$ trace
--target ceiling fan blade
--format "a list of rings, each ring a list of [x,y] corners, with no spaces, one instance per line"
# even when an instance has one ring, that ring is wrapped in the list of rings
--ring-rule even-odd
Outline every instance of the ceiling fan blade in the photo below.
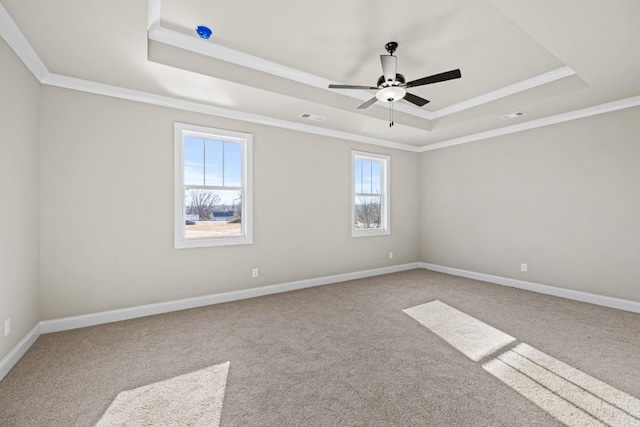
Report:
[[[387,82],[396,80],[397,66],[397,57],[390,55],[380,55],[383,72],[384,77]]]
[[[330,84],[328,87],[331,89],[359,89],[372,90],[376,90],[379,88],[375,87],[366,86],[350,85],[346,85]]]
[[[404,97],[403,99],[412,103],[420,107],[424,106],[425,105],[431,101],[428,100],[423,98],[407,92]]]
[[[457,70],[453,70],[415,80],[407,83],[406,86],[407,88],[411,87],[415,87],[429,84],[441,82],[449,80],[456,79],[461,77],[461,73],[459,69],[455,69]]]
[[[376,96],[375,98],[374,96],[373,98],[369,100],[363,104],[358,107],[358,109],[365,109],[374,104],[377,100]]]

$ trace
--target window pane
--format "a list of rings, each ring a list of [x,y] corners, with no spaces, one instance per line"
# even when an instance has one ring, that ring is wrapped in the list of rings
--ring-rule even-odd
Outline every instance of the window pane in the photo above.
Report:
[[[361,193],[362,191],[362,160],[360,159],[355,159],[354,164],[354,171],[355,193]]]
[[[224,142],[224,186],[235,187],[242,187],[242,147],[240,143],[228,142]]]
[[[204,185],[204,139],[187,136],[184,139],[183,149],[184,161],[184,183],[187,185]]]
[[[225,237],[242,236],[242,192],[234,190],[212,190],[190,189],[185,192],[185,238]]]
[[[372,164],[372,160],[362,160],[363,176],[363,181],[362,186],[363,188],[362,193],[371,194],[371,184]]]
[[[381,229],[381,196],[356,196],[354,203],[355,224],[354,225],[356,229]]]
[[[205,185],[212,186],[223,186],[223,142],[214,140],[205,140]]]
[[[372,193],[377,194],[381,194],[381,162],[377,161],[372,161],[372,172],[371,181]]]

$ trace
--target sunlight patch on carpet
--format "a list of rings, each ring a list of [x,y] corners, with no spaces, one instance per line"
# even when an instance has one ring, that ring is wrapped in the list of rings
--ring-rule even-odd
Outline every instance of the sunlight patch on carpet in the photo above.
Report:
[[[621,409],[640,420],[640,400],[599,380],[548,355],[526,344],[522,343],[512,349],[512,350],[544,368],[583,389]],[[636,421],[636,425],[640,425],[640,421]]]
[[[503,352],[482,365],[483,369],[566,425],[571,426],[640,426],[640,400],[524,343],[520,343],[511,349]],[[439,301],[434,301],[403,310],[407,314],[429,329],[472,360],[479,361],[516,340],[512,337],[478,320]]]
[[[218,426],[220,418],[230,362],[226,362],[176,377],[119,393],[95,427],[123,426]]]
[[[474,361],[478,361],[513,342],[515,338],[437,300],[402,310],[407,314],[439,336],[468,357]]]
[[[596,425],[625,426],[640,426],[640,400],[633,397],[554,358],[526,344],[522,343],[485,364],[483,368],[548,412],[569,426]],[[587,421],[592,417],[594,421]],[[549,398],[552,394],[554,399]]]
[[[493,359],[482,366],[482,367],[526,398],[547,412],[554,417],[568,426],[603,426],[605,425],[594,418],[585,412],[566,401],[551,391],[542,386],[532,379],[498,359]]]

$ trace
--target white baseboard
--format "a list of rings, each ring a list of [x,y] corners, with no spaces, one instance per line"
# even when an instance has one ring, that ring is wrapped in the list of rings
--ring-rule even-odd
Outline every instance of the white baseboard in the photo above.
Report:
[[[0,381],[4,378],[13,367],[33,344],[40,335],[40,323],[37,323],[17,345],[0,361]]]
[[[419,268],[419,262],[404,264],[362,271],[340,274],[261,287],[178,300],[82,315],[49,320],[39,322],[0,362],[0,379],[1,381],[37,339],[42,334],[62,331],[84,327],[170,312],[256,297],[358,279]]]
[[[540,284],[421,262],[405,264],[362,271],[340,274],[261,287],[152,304],[56,319],[41,321],[0,361],[0,381],[5,376],[31,346],[41,334],[67,330],[164,313],[256,297],[363,278],[420,268],[507,286],[628,311],[640,313],[640,302],[632,301]]]
[[[43,321],[40,322],[41,333],[50,333],[113,322],[193,308],[256,297],[341,282],[419,268],[419,262],[411,263],[362,271],[334,275],[242,290],[158,303],[88,314]]]
[[[535,292],[598,305],[638,313],[640,313],[640,302],[633,301],[573,290],[560,288],[552,286],[492,275],[459,269],[421,262],[419,264],[420,268],[478,280]]]

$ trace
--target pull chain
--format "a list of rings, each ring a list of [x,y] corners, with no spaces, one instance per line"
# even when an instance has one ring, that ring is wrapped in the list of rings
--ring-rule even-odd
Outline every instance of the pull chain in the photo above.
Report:
[[[394,125],[393,118],[393,102],[390,102],[390,122],[389,127],[392,127]]]

